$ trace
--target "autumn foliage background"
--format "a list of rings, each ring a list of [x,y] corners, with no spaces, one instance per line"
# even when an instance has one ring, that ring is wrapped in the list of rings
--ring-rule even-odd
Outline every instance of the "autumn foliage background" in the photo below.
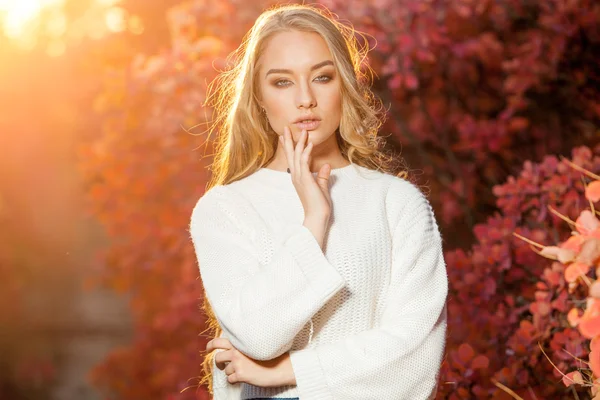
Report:
[[[318,2],[361,31],[372,50],[367,61],[375,73],[373,88],[389,110],[383,130],[388,150],[400,152],[410,168],[410,177],[427,191],[442,226],[450,284],[448,342],[440,380],[439,399],[506,399],[593,398],[600,373],[600,286],[596,285],[600,256],[599,190],[600,156],[600,3],[590,0],[445,0],[377,0],[354,2],[330,0]],[[69,305],[68,291],[105,289],[123,294],[131,307],[130,341],[109,351],[89,372],[89,382],[104,399],[209,399],[206,388],[197,386],[202,351],[208,339],[199,306],[202,295],[198,269],[187,231],[191,209],[206,187],[212,147],[205,132],[213,110],[204,105],[207,86],[262,10],[277,3],[266,1],[88,1],[55,2],[69,17],[58,47],[55,37],[39,34],[37,44],[24,51],[16,46],[1,47],[1,103],[8,112],[1,116],[2,137],[4,170],[21,174],[3,174],[0,188],[3,229],[0,247],[0,322],[6,327],[0,351],[11,355],[0,362],[0,398],[23,398],[50,390],[66,367],[55,353],[61,342],[32,327],[47,310],[34,306],[61,293],[61,302],[51,302],[55,317]],[[95,11],[108,29],[77,41],[76,21],[90,17]],[[35,352],[22,338],[34,331]],[[51,21],[57,16],[45,8],[39,20]],[[48,149],[60,147],[63,157],[50,158]],[[65,285],[63,277],[81,277]]]

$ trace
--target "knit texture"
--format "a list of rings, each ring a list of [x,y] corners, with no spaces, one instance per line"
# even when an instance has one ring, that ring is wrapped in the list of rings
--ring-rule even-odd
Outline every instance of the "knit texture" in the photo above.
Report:
[[[445,345],[448,283],[440,233],[432,208],[423,193],[414,184],[393,175],[351,164],[331,171],[329,184],[333,207],[323,250],[309,229],[303,226],[304,210],[288,173],[262,168],[237,182],[213,187],[199,199],[191,214],[190,233],[198,261],[203,288],[226,338],[241,352],[256,360],[269,360],[289,351],[297,385],[265,388],[244,383],[230,384],[225,373],[214,365],[214,400],[289,397],[298,397],[302,400],[346,400],[383,399],[416,400],[433,398]]]

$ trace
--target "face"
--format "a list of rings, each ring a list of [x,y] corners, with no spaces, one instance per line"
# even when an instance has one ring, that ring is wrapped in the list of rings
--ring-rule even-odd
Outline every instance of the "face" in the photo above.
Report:
[[[308,134],[307,144],[310,140],[315,147],[324,142],[335,142],[335,131],[339,127],[341,116],[341,106],[340,79],[336,71],[331,54],[326,43],[319,34],[296,31],[289,31],[276,34],[269,40],[263,53],[258,61],[259,71],[260,105],[265,108],[269,122],[274,131],[282,136],[286,125],[290,128],[295,142],[299,139],[302,129],[307,129]],[[320,120],[312,125],[303,125],[296,120],[309,118]]]

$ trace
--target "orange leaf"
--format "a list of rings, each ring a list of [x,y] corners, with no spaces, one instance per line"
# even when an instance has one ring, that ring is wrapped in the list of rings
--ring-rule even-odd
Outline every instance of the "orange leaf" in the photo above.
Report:
[[[590,265],[593,265],[600,256],[600,239],[595,237],[591,237],[586,240],[581,247],[580,253],[577,257],[577,261],[583,263]]]
[[[597,280],[592,283],[592,284],[589,288],[589,290],[588,295],[595,298],[600,299],[600,281]]]
[[[577,226],[577,230],[582,234],[586,235],[600,228],[600,222],[590,210],[583,210],[576,221]]]
[[[577,308],[572,308],[567,315],[567,319],[570,325],[573,327],[577,326],[581,318],[580,317],[580,310]]]
[[[587,274],[590,270],[590,266],[586,264],[577,262],[571,264],[566,268],[565,273],[565,280],[568,282],[575,282],[579,276]]]
[[[596,352],[600,351],[600,336],[596,336],[590,340],[590,351],[596,351]]]
[[[577,253],[580,251],[582,243],[584,242],[585,238],[585,236],[581,235],[572,235],[571,237],[564,242],[559,245],[560,248],[567,249],[571,250]]]
[[[600,181],[596,180],[588,185],[586,188],[585,192],[585,196],[589,201],[594,202],[598,202],[600,199]]]
[[[568,373],[564,376],[563,377],[563,383],[568,387],[573,384],[582,384],[584,381],[582,376],[580,372],[578,371],[573,371],[569,373]]]
[[[582,335],[589,339],[591,339],[600,334],[600,301],[592,297],[588,297],[586,309],[584,313],[579,322],[578,328]]]
[[[596,351],[591,351],[589,355],[590,367],[591,368],[593,372],[595,377],[599,377],[600,375],[600,352]]]

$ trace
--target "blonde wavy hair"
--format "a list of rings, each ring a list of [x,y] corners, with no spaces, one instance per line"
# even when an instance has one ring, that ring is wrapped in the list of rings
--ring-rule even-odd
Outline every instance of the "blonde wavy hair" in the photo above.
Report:
[[[230,57],[234,58],[233,67],[221,73],[209,86],[206,104],[213,107],[216,117],[209,132],[216,131],[215,154],[211,168],[212,176],[205,190],[217,185],[225,185],[243,178],[268,164],[275,155],[278,137],[259,107],[258,71],[257,61],[264,51],[269,39],[280,32],[294,30],[319,34],[326,42],[341,80],[342,114],[339,128],[336,132],[337,141],[344,159],[372,170],[377,170],[404,178],[408,177],[405,169],[395,173],[402,165],[402,160],[381,150],[382,140],[378,133],[385,116],[381,102],[376,99],[371,90],[372,73],[369,67],[363,73],[363,62],[369,49],[366,39],[360,48],[354,33],[364,36],[356,30],[337,21],[334,15],[325,8],[296,4],[272,6],[259,16],[239,47]],[[205,355],[202,365],[202,375],[199,385],[206,384],[213,395],[212,381],[214,352]],[[207,317],[208,330],[211,337],[219,337],[222,333],[208,300],[204,295],[203,309]]]

